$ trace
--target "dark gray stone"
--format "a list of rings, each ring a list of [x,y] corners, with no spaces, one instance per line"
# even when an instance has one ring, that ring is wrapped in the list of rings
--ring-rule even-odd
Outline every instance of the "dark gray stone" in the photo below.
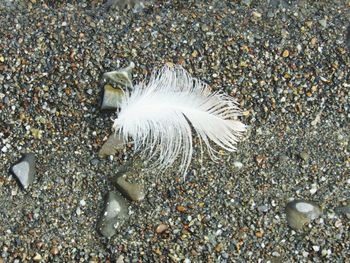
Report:
[[[109,238],[113,236],[116,232],[119,227],[127,220],[128,216],[128,208],[125,199],[121,197],[118,193],[112,191],[107,194],[105,198],[105,205],[104,210],[98,223],[98,229],[101,234],[105,237]]]
[[[35,165],[36,159],[34,154],[32,153],[25,153],[19,161],[12,166],[11,165],[10,171],[16,178],[23,188],[23,189],[27,189],[34,180],[34,179],[36,172]]]

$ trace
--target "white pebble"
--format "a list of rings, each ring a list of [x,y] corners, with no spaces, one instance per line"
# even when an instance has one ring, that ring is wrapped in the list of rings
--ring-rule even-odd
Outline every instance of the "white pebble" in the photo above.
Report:
[[[320,247],[318,246],[312,246],[313,250],[316,252],[318,252],[320,249]]]
[[[243,165],[241,162],[237,161],[236,160],[233,164],[236,168],[240,169],[244,166]]]

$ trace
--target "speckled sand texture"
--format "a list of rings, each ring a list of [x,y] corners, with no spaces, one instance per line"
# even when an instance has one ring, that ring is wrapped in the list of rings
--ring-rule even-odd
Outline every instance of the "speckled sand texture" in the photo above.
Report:
[[[346,34],[350,21],[348,0],[309,1],[303,0],[170,1],[154,0],[141,9],[104,8],[102,0],[78,1],[2,0],[0,7],[0,262],[140,262],[347,262],[349,254],[350,234],[349,216],[336,213],[336,207],[349,205],[350,199],[350,69],[350,59]],[[128,66],[131,61],[135,63],[133,82],[142,81],[155,68],[160,68],[166,63],[180,64],[194,76],[210,84],[213,90],[221,90],[237,98],[244,113],[241,120],[250,127],[236,153],[222,156],[216,164],[197,148],[185,183],[175,166],[161,175],[142,170],[150,165],[133,155],[129,146],[111,158],[99,158],[98,153],[111,132],[113,113],[100,112],[103,73]],[[130,217],[111,239],[103,238],[97,231],[97,223],[103,210],[104,197],[109,190],[117,191],[110,180],[122,164],[133,166],[134,172],[127,180],[144,186],[146,197],[140,202],[129,203]],[[294,231],[287,225],[285,205],[294,198],[314,201],[322,207],[323,215],[299,231]],[[36,157],[36,178],[27,191],[23,191],[9,171],[10,166],[18,160],[24,152],[34,152]]]

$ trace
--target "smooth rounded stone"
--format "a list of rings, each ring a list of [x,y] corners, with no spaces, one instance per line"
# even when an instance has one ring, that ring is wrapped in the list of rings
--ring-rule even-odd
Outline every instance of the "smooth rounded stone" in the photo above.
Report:
[[[144,187],[142,186],[143,185],[130,183],[126,181],[125,176],[116,176],[116,177],[112,179],[112,181],[116,188],[127,198],[132,201],[140,201],[144,199],[145,197]]]
[[[307,151],[301,151],[299,154],[300,159],[306,162],[309,160],[309,155]]]
[[[168,230],[169,226],[165,224],[161,224],[159,225],[158,225],[155,231],[157,234],[161,234],[165,231]]]
[[[124,142],[121,136],[118,134],[112,133],[114,134],[111,134],[105,143],[104,143],[99,152],[99,157],[103,158],[110,155],[114,155],[117,151],[123,149],[124,145]]]
[[[35,165],[36,159],[34,154],[32,153],[25,153],[21,158],[21,159],[12,166],[11,165],[10,172],[13,174],[24,189],[27,189],[34,180],[34,179],[36,172]]]
[[[104,79],[107,80],[114,82],[119,85],[125,86],[129,88],[131,88],[133,87],[132,80],[132,70],[134,69],[135,65],[133,62],[131,62],[128,67],[124,68],[114,71],[104,73],[103,76]]]
[[[287,221],[290,227],[296,230],[297,230],[301,229],[304,225],[309,223],[313,220],[319,217],[322,213],[322,209],[315,203],[310,201],[302,200],[296,200],[289,202],[286,207],[286,209]]]
[[[105,207],[102,215],[98,223],[98,229],[101,234],[105,237],[109,238],[113,236],[116,232],[123,222],[125,222],[128,217],[128,209],[126,201],[120,194],[112,191],[106,195],[105,200]]]
[[[350,218],[350,205],[345,205],[347,206],[340,206],[336,207],[334,211],[335,211],[336,214],[341,215],[345,215],[349,220]]]
[[[101,110],[106,111],[110,111],[118,109],[119,106],[124,95],[124,91],[123,90],[119,88],[115,88],[112,86],[108,84],[107,83],[104,87],[103,96],[101,104]]]

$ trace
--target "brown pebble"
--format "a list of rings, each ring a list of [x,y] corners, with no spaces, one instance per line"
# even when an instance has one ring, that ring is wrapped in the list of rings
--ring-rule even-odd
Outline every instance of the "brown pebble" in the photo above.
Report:
[[[285,58],[289,57],[289,51],[288,50],[284,50],[282,54],[283,57]]]
[[[57,255],[59,253],[59,249],[56,247],[52,247],[50,251],[51,254],[53,255]]]
[[[179,205],[177,207],[176,205],[176,210],[182,213],[186,211],[187,210],[186,207]]]
[[[263,231],[259,231],[255,233],[256,237],[261,238],[263,237],[264,233]]]
[[[168,225],[164,224],[161,224],[157,226],[156,230],[155,230],[157,234],[161,234],[162,233],[168,229]]]

